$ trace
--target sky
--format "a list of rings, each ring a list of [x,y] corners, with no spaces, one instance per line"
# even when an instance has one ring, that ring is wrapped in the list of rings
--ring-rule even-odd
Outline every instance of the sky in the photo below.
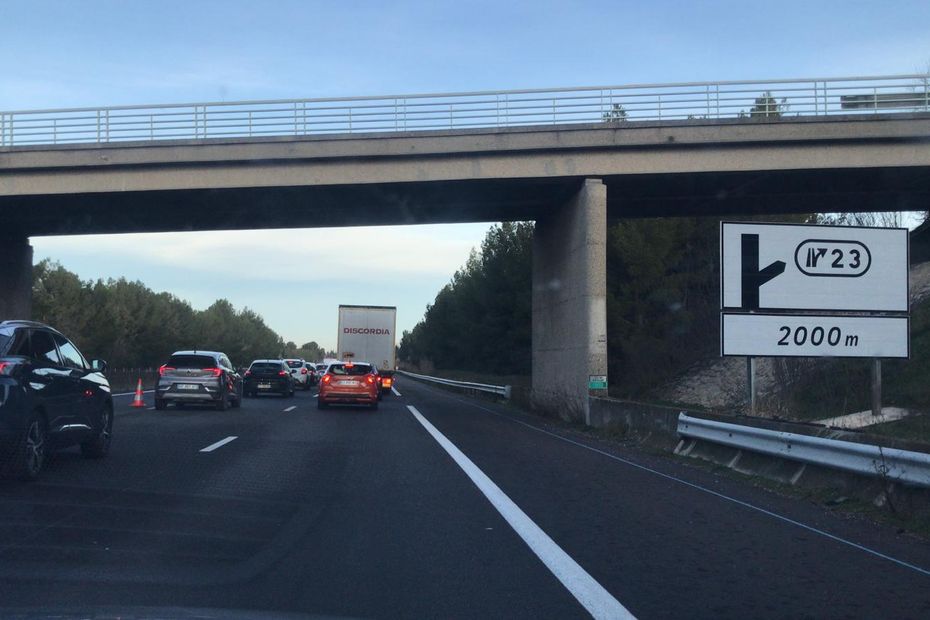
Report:
[[[664,82],[873,75],[925,72],[930,68],[930,1],[713,1],[467,1],[389,2],[237,0],[94,1],[0,0],[0,111],[129,104],[367,95]],[[85,279],[126,277],[174,294],[203,309],[219,297],[257,311],[286,340],[335,346],[337,305],[347,303],[398,306],[398,329],[412,329],[436,294],[480,242],[489,224],[33,238],[35,261],[52,257]],[[288,267],[272,279],[249,263],[248,256],[271,248],[285,253]],[[327,266],[346,247],[359,256],[359,267],[350,278],[336,277]],[[217,260],[189,262],[185,256],[207,249]]]

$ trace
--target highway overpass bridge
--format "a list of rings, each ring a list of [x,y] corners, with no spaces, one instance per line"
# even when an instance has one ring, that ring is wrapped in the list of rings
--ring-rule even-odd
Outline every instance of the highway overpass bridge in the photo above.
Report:
[[[0,318],[29,316],[32,254],[27,238],[44,235],[534,220],[533,379],[535,397],[586,413],[588,375],[606,375],[606,226],[609,218],[657,216],[928,209],[930,202],[930,111],[925,76],[696,84],[316,100],[158,106],[0,113],[0,291]]]

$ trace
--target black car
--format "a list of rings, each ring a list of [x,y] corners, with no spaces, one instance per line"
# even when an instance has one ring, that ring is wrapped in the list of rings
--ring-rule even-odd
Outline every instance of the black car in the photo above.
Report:
[[[288,365],[283,359],[254,360],[244,377],[244,392],[246,396],[255,396],[259,393],[278,393],[284,396],[294,396],[295,390],[295,382]]]
[[[74,344],[58,331],[42,323],[18,320],[0,322],[0,452],[3,456],[2,463],[7,472],[21,479],[31,480],[38,477],[51,450],[79,444],[83,455],[89,458],[100,458],[108,453],[112,435],[113,407],[109,383],[103,374],[107,364],[100,360],[87,361]]]
[[[221,352],[192,350],[174,352],[165,365],[159,367],[159,376],[155,394],[155,406],[157,410],[165,410],[169,403],[174,403],[176,407],[182,407],[187,404],[212,404],[218,411],[225,411],[227,406],[240,407],[243,391],[242,379],[227,356]]]

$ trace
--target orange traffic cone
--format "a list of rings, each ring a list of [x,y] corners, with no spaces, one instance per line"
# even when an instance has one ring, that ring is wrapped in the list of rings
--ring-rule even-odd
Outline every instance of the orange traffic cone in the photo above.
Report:
[[[146,406],[143,400],[143,396],[142,381],[139,377],[134,399],[130,407],[137,408],[145,408]]]

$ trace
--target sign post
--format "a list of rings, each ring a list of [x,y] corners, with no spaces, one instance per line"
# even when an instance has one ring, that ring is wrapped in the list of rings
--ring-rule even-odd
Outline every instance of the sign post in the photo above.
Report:
[[[871,407],[873,416],[880,416],[882,412],[882,396],[881,359],[875,358],[872,362],[871,384],[872,402]]]
[[[877,416],[881,411],[881,358],[906,358],[910,357],[908,281],[909,236],[907,229],[835,226],[722,222],[720,233],[721,296],[721,356],[746,356],[750,409],[756,413],[755,357],[855,357],[872,359],[872,410]]]

